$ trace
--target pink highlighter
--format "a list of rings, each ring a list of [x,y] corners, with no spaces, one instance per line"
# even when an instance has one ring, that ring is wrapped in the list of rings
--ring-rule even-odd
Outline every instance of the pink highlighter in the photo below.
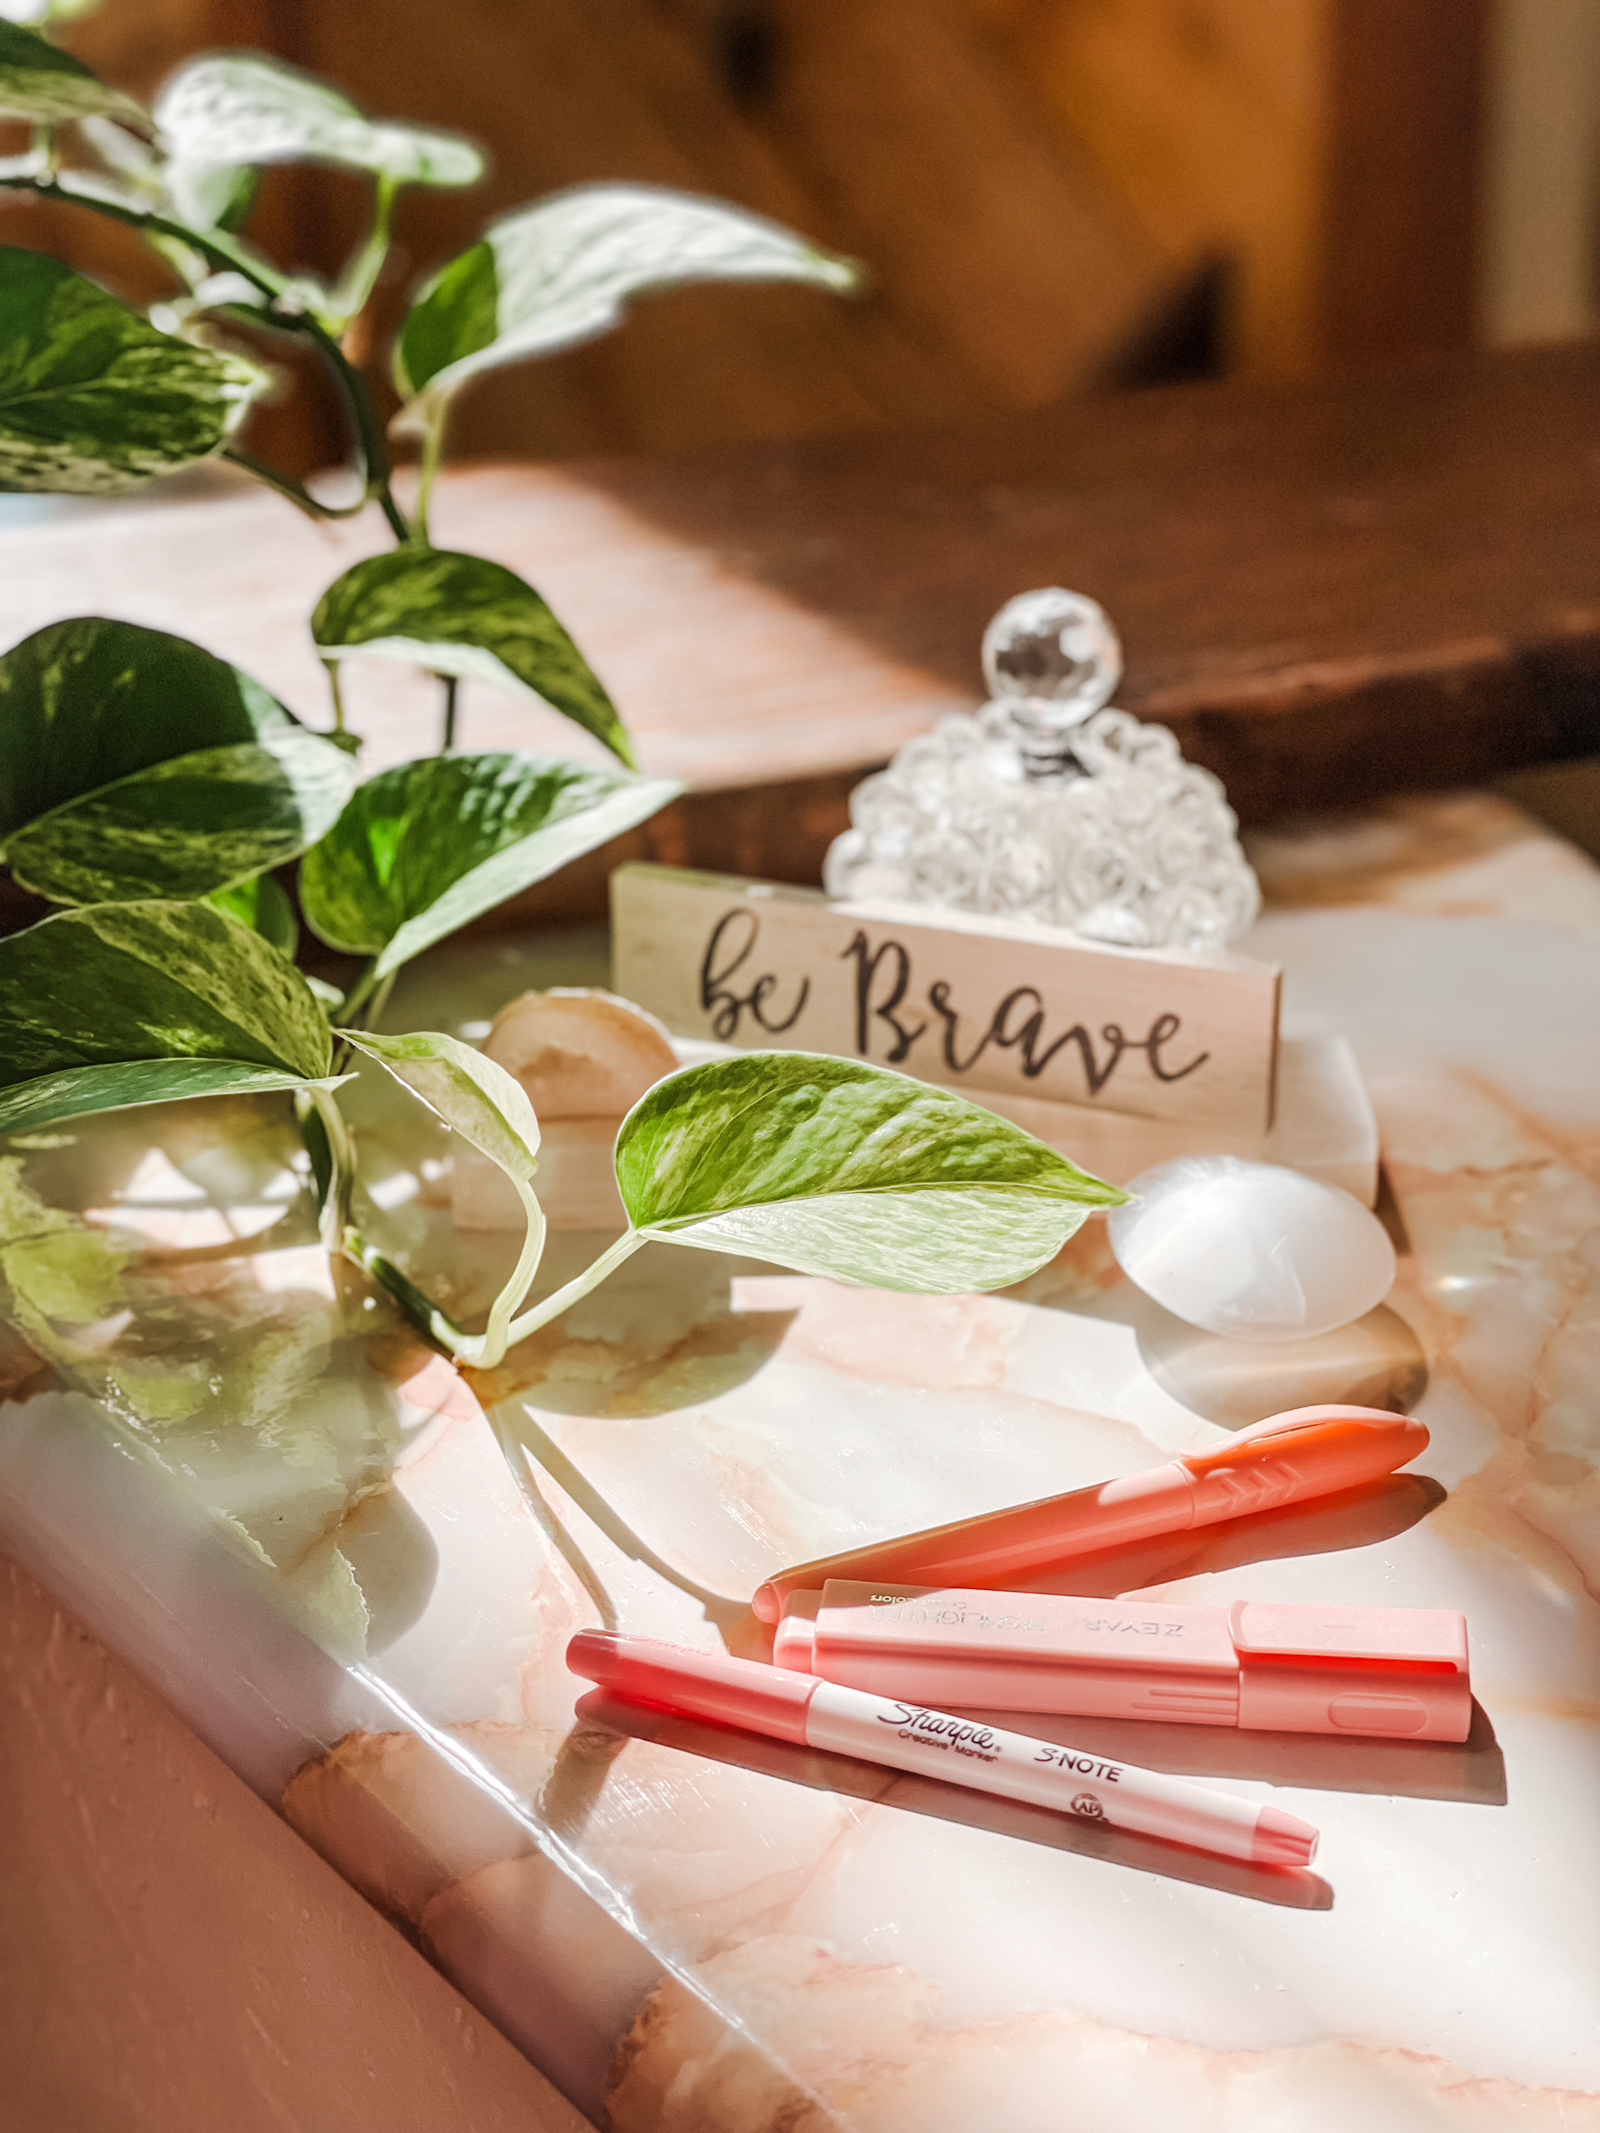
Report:
[[[833,1580],[819,1593],[791,1593],[775,1637],[774,1661],[785,1669],[884,1695],[980,1709],[1150,1719],[1263,1730],[1461,1741],[1470,1729],[1472,1706],[1465,1618],[1454,1611],[1241,1602],[1211,1606],[911,1587]]]
[[[821,1589],[831,1578],[988,1588],[1038,1575],[1079,1556],[1355,1487],[1384,1477],[1419,1454],[1429,1442],[1426,1426],[1402,1414],[1334,1404],[1302,1408],[1272,1416],[1203,1451],[1187,1452],[1153,1469],[878,1543],[781,1571],[758,1588],[751,1602],[758,1619],[776,1623],[791,1592]]]

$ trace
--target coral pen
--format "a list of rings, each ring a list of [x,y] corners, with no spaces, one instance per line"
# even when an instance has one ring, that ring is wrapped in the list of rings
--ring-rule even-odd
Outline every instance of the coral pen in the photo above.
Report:
[[[579,1632],[567,1645],[567,1668],[625,1700],[645,1703],[780,1739],[943,1780],[1264,1866],[1306,1867],[1316,1854],[1316,1828],[1282,1811],[1195,1783],[1140,1769],[1107,1757],[1003,1731],[989,1725],[750,1661],[609,1632]]]
[[[1428,1444],[1427,1428],[1407,1415],[1352,1406],[1330,1405],[1289,1410],[1239,1431],[1217,1447],[1186,1453],[1153,1469],[878,1543],[781,1571],[758,1588],[751,1603],[760,1620],[777,1622],[789,1593],[822,1588],[831,1579],[993,1588],[1049,1570],[1060,1562],[1102,1550],[1342,1490],[1383,1477],[1418,1455]]]

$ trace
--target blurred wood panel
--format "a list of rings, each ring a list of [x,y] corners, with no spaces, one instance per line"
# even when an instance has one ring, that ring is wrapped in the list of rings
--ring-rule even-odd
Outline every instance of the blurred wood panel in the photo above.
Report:
[[[874,292],[854,305],[788,289],[701,289],[650,302],[611,340],[477,383],[459,414],[460,449],[554,457],[609,450],[682,450],[741,437],[823,435],[1039,404],[1139,370],[1210,259],[1229,262],[1229,356],[1248,375],[1290,377],[1471,339],[1477,302],[1490,0],[761,0],[457,0],[446,18],[423,0],[386,0],[380,18],[324,0],[113,0],[71,30],[90,63],[146,94],[186,51],[225,43],[259,45],[339,81],[372,111],[453,126],[486,142],[494,169],[474,193],[406,195],[397,252],[361,342],[377,356],[420,275],[470,242],[488,217],[568,183],[621,176],[726,195],[866,258]],[[344,173],[271,172],[251,232],[284,262],[330,273],[358,236],[364,189]],[[161,286],[161,272],[128,237],[80,215],[0,203],[0,239],[51,246],[143,298]],[[298,396],[257,416],[252,442],[304,470],[337,448],[328,404]]]
[[[675,449],[737,434],[803,435],[1033,404],[1097,380],[1174,284],[1174,273],[1093,176],[1062,150],[1035,95],[1002,54],[989,51],[951,0],[806,0],[772,26],[778,60],[766,97],[730,76],[726,50],[665,0],[552,0],[511,16],[488,0],[457,0],[448,55],[440,55],[434,10],[408,0],[391,5],[380,51],[341,10],[308,10],[306,58],[377,105],[428,112],[490,142],[496,166],[481,201],[414,200],[408,234],[416,250],[448,251],[484,214],[574,181],[627,176],[725,195],[864,257],[874,277],[870,295],[847,307],[791,290],[695,291],[641,308],[622,335],[546,367],[489,383],[461,420],[467,448],[573,449],[578,442]],[[546,396],[589,396],[590,437],[558,439],[537,409]]]
[[[1489,0],[1336,0],[1329,29],[1327,136],[1323,162],[1321,353],[1327,363],[1369,362],[1426,349],[1470,346],[1476,337],[1487,122]]]
[[[816,204],[731,110],[691,49],[645,0],[543,0],[539,8],[510,11],[490,0],[457,0],[449,38],[440,39],[438,11],[415,0],[392,0],[381,42],[342,9],[308,10],[296,57],[348,86],[370,109],[421,115],[485,141],[494,161],[487,183],[471,195],[410,193],[399,224],[410,265],[389,284],[387,315],[398,315],[406,283],[473,240],[487,219],[567,184],[623,177],[729,197],[827,240]],[[775,287],[692,291],[644,304],[621,333],[582,351],[486,378],[461,402],[457,433],[461,450],[516,450],[547,456],[602,449],[681,449],[735,435],[810,435],[885,421],[899,400],[931,417],[974,405],[971,389],[942,351],[919,344],[879,300],[849,307],[816,293]]]
[[[1481,320],[1491,346],[1574,337],[1600,328],[1600,11],[1591,0],[1496,0],[1493,9],[1491,109],[1486,165]]]
[[[1317,366],[1317,171],[1322,120],[1326,0],[1192,0],[968,0],[1004,30],[1020,63],[1042,89],[1101,171],[1164,249],[1175,255],[1196,247],[1227,252],[1235,261],[1230,355],[1235,364],[1267,376],[1307,374]]]
[[[591,347],[479,381],[459,408],[458,448],[557,457],[606,450],[680,450],[736,438],[820,435],[1029,405],[1100,382],[1185,286],[1187,265],[1158,248],[1064,142],[1037,93],[956,0],[805,0],[776,25],[786,62],[763,104],[687,0],[547,0],[519,9],[498,0],[457,0],[446,20],[423,0],[387,0],[380,17],[317,0],[112,0],[71,32],[89,63],[146,95],[185,52],[235,42],[262,47],[339,83],[370,111],[455,128],[485,143],[493,164],[486,183],[466,193],[407,192],[398,215],[399,243],[361,338],[386,393],[382,352],[411,287],[473,240],[491,217],[572,182],[632,178],[731,198],[868,260],[873,289],[854,304],[786,288],[700,288],[643,303],[621,333]],[[365,188],[343,172],[269,172],[249,233],[283,263],[330,274],[359,237]],[[143,300],[162,288],[162,271],[132,241],[77,212],[0,206],[0,237],[55,248]],[[249,439],[300,471],[328,457],[337,436],[324,405],[265,409]]]
[[[1474,329],[1486,121],[1487,0],[1032,0],[966,0],[993,27],[1156,241],[1176,255],[1207,246],[1236,262],[1232,352],[1238,368],[1257,376],[1296,376],[1389,355],[1468,345]]]
[[[1188,754],[1220,775],[1245,820],[1351,804],[1394,789],[1458,785],[1516,765],[1600,752],[1600,483],[1600,348],[1585,346],[1423,361],[1356,380],[1267,389],[1234,384],[1122,395],[935,430],[720,448],[688,458],[468,468],[440,484],[437,538],[497,558],[537,583],[598,667],[634,731],[647,769],[688,779],[692,794],[621,846],[562,873],[535,906],[569,913],[602,908],[605,872],[620,855],[812,882],[855,780],[946,711],[978,702],[980,632],[1002,600],[1028,586],[1065,582],[1102,600],[1122,634],[1128,667],[1119,702],[1174,729]],[[305,623],[314,599],[350,561],[385,545],[375,518],[332,529],[308,525],[278,499],[246,489],[212,503],[128,505],[0,536],[7,638],[73,612],[99,611],[185,632],[241,664],[316,722],[326,696]],[[371,659],[350,662],[348,695],[373,768],[436,745],[438,693],[419,676]],[[588,750],[573,727],[467,683],[461,744]]]
[[[1158,251],[1109,188],[1061,136],[1004,51],[959,0],[768,0],[731,7],[702,0],[657,0],[694,35],[711,64],[720,64],[749,124],[806,186],[839,241],[869,260],[891,306],[931,341],[958,353],[993,405],[1037,405],[1073,389],[1117,356],[1172,286],[1157,270]]]

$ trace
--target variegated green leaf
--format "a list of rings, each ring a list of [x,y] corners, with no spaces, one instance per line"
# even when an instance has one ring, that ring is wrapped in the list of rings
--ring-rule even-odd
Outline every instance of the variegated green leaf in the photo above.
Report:
[[[134,99],[100,81],[89,67],[21,23],[45,19],[45,12],[30,12],[25,18],[0,19],[0,116],[51,124],[100,115],[125,117],[147,126],[148,120]]]
[[[262,874],[211,893],[206,901],[256,932],[292,961],[297,951],[300,931],[299,918],[291,898],[270,874]],[[327,1001],[318,988],[323,982],[307,976],[306,982],[322,1004],[336,1003],[342,996],[338,987],[326,986]]]
[[[935,1294],[991,1289],[1019,1281],[1053,1256],[1093,1209],[1120,1205],[1128,1195],[1081,1170],[1049,1146],[962,1096],[862,1062],[790,1052],[750,1053],[681,1070],[657,1083],[624,1120],[615,1151],[619,1188],[633,1226],[653,1238],[776,1261],[801,1271],[878,1287]]]
[[[193,229],[233,232],[243,229],[260,188],[261,166],[254,164],[200,164],[170,163],[162,170],[161,179],[176,218]],[[246,283],[243,288],[235,287],[229,299],[254,308],[262,302],[261,293]],[[214,301],[215,282],[208,291],[209,300]]]
[[[477,678],[571,719],[598,738],[631,768],[636,766],[625,727],[605,690],[543,598],[515,573],[482,557],[410,546],[357,563],[326,591],[313,614],[312,634],[325,660],[337,660],[356,651],[384,657],[443,674]]]
[[[46,626],[0,657],[0,841],[28,821],[102,786],[193,751],[270,739],[297,730],[288,712],[254,679],[184,639],[141,626],[95,617],[81,617]]]
[[[161,176],[162,160],[152,145],[139,137],[125,125],[107,118],[93,117],[79,122],[79,137],[91,146],[107,170],[124,183],[129,192],[143,197],[152,207],[158,203],[164,190]]]
[[[257,742],[201,751],[170,759],[77,798],[31,821],[8,838],[4,858],[21,884],[57,902],[88,904],[147,898],[202,897],[295,857],[333,825],[356,783],[356,765],[347,754],[304,730],[290,728]]]
[[[0,1136],[29,1131],[67,1119],[111,1110],[205,1096],[266,1094],[308,1087],[337,1088],[346,1077],[309,1077],[258,1064],[221,1059],[162,1058],[68,1069],[28,1080],[0,1091]]]
[[[395,352],[395,375],[403,396],[423,403],[400,417],[401,428],[424,428],[432,407],[483,370],[580,344],[613,328],[635,296],[698,281],[794,281],[842,292],[858,286],[859,269],[775,223],[723,203],[645,185],[578,186],[505,218],[427,284],[407,315]]]
[[[390,1035],[340,1028],[334,1033],[387,1069],[456,1132],[508,1174],[525,1182],[534,1175],[540,1135],[533,1107],[521,1085],[505,1069],[473,1047],[438,1031]]]
[[[445,755],[397,766],[359,786],[334,828],[301,862],[300,895],[304,918],[322,940],[334,947],[376,958],[379,978],[471,920],[653,814],[682,789],[672,781],[631,777],[530,754]]]
[[[0,19],[27,26],[37,26],[70,20],[93,11],[103,4],[103,0],[0,0]]]
[[[265,376],[246,360],[161,333],[142,316],[60,262],[36,252],[0,246],[0,489],[88,494],[118,494],[202,460],[224,445]]]
[[[323,1013],[294,966],[256,934],[204,902],[145,901],[96,905],[62,912],[0,942],[0,1088],[83,1067],[122,1067],[133,1061],[199,1059],[268,1068],[308,1082],[328,1075],[331,1042]]]
[[[283,63],[254,54],[229,52],[200,57],[181,67],[165,84],[155,104],[155,119],[172,158],[167,176],[177,202],[203,212],[228,190],[224,174],[244,167],[306,160],[370,171],[393,182],[451,188],[474,183],[483,173],[483,158],[475,146],[457,136],[397,123],[370,121],[334,87]]]
[[[543,1251],[547,1223],[531,1186],[539,1140],[538,1122],[524,1089],[504,1069],[473,1048],[443,1033],[423,1032],[389,1037],[343,1028],[336,1034],[383,1066],[462,1137],[508,1175],[523,1205],[528,1227],[517,1265],[491,1306],[482,1336],[468,1341],[468,1350],[481,1367],[494,1367],[504,1356],[513,1311],[531,1286]],[[390,1262],[355,1236],[345,1239],[360,1263],[397,1290],[434,1338],[460,1336]]]

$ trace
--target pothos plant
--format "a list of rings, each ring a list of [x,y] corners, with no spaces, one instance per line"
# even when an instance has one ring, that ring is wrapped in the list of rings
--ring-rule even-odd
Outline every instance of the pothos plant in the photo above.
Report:
[[[333,87],[255,54],[208,55],[179,69],[148,112],[36,31],[0,20],[0,114],[32,122],[32,149],[0,165],[0,188],[78,207],[134,228],[172,271],[174,293],[142,313],[45,253],[0,247],[0,488],[97,494],[119,493],[215,456],[248,470],[317,519],[378,511],[395,547],[344,572],[317,603],[310,629],[332,681],[331,728],[315,732],[251,678],[182,638],[87,617],[44,628],[0,659],[0,844],[15,880],[59,909],[0,943],[0,1132],[17,1133],[120,1107],[231,1092],[292,1092],[320,1196],[322,1239],[382,1282],[429,1337],[457,1360],[489,1366],[650,1238],[755,1256],[847,1280],[938,1294],[1006,1285],[1048,1260],[1091,1209],[1124,1197],[1018,1129],[958,1097],[859,1062],[778,1053],[737,1056],[670,1075],[623,1122],[614,1160],[630,1227],[581,1277],[526,1310],[545,1235],[535,1190],[539,1125],[519,1084],[445,1033],[380,1034],[374,1027],[399,968],[470,920],[657,811],[679,787],[638,773],[626,728],[599,680],[535,588],[490,559],[433,547],[427,517],[454,399],[480,373],[602,334],[637,294],[696,280],[787,280],[848,291],[856,269],[771,223],[717,202],[636,186],[582,186],[509,215],[422,284],[393,345],[398,433],[420,439],[420,478],[403,506],[371,390],[347,343],[382,271],[401,187],[470,185],[482,159],[463,139],[365,116]],[[458,1326],[351,1221],[356,1151],[337,1096],[353,1054],[374,1059],[508,1174],[527,1210],[527,1243],[481,1331]],[[309,346],[339,387],[359,494],[337,505],[251,455],[237,435],[265,373],[230,328]],[[339,165],[371,176],[371,226],[332,284],[280,269],[244,233],[261,168],[290,160]],[[412,663],[444,680],[441,752],[361,778],[338,691],[340,663],[359,652]],[[563,715],[603,743],[620,767],[606,770],[530,752],[456,753],[455,690],[468,675]],[[294,962],[302,920],[324,944],[363,959],[343,993],[305,977]],[[298,907],[274,872],[298,859]]]

